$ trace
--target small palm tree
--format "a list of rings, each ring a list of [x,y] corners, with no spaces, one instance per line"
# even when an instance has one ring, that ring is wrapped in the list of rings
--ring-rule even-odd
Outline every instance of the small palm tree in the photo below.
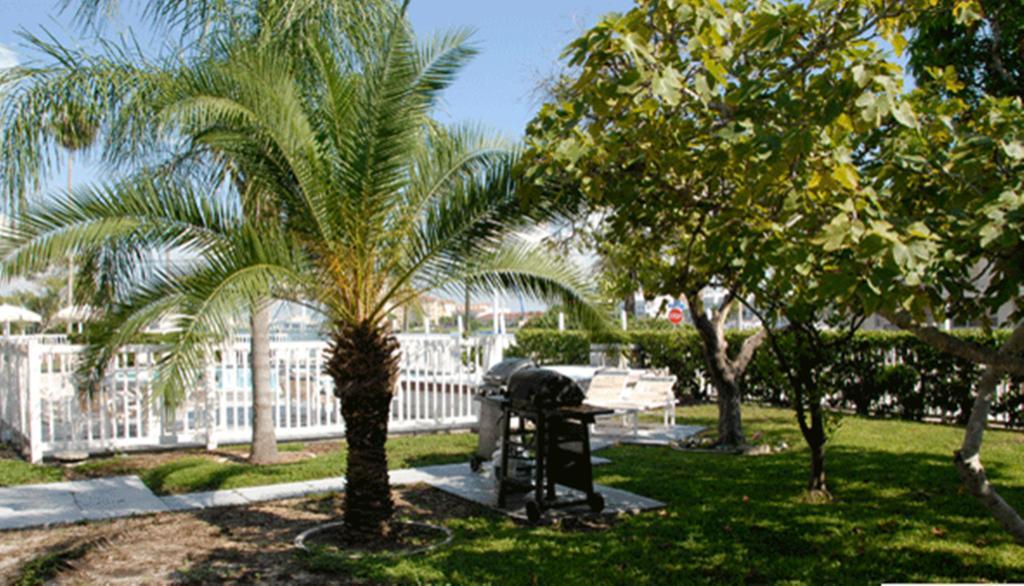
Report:
[[[219,58],[228,47],[273,42],[278,50],[293,50],[293,32],[316,28],[321,22],[361,24],[373,12],[374,1],[356,6],[346,0],[230,0],[211,4],[203,0],[152,0],[147,10],[157,26],[180,27],[183,45],[168,62],[153,62],[130,48],[108,45],[109,51],[97,56],[70,50],[55,42],[27,35],[28,42],[53,61],[53,65],[19,67],[0,74],[0,86],[10,87],[10,97],[0,108],[0,144],[7,155],[0,162],[0,175],[7,193],[20,195],[2,203],[16,210],[25,206],[24,192],[38,185],[48,169],[52,145],[68,149],[69,193],[73,151],[93,143],[102,127],[102,160],[114,169],[138,167],[139,163],[154,165],[159,173],[172,173],[185,182],[196,180],[219,188],[218,183],[228,182],[239,192],[235,203],[247,209],[246,220],[257,220],[268,206],[253,200],[264,192],[246,186],[244,171],[217,157],[208,157],[202,148],[192,149],[187,130],[162,121],[154,105],[159,94],[173,87],[182,69]],[[263,297],[250,303],[253,428],[250,462],[260,464],[277,460],[270,377],[270,297]],[[98,308],[116,299],[138,279],[137,265],[168,251],[143,251],[144,243],[129,239],[121,242],[105,241],[106,246],[85,245],[70,254],[83,260],[82,273]],[[88,26],[99,24],[100,15],[117,6],[111,0],[85,0],[77,5],[77,16]],[[73,264],[68,274],[68,304],[72,304]],[[170,402],[178,399],[179,392],[165,395]]]
[[[480,292],[509,287],[541,299],[559,299],[594,324],[601,320],[588,304],[590,289],[580,271],[515,236],[549,214],[542,206],[524,209],[515,194],[516,151],[470,127],[445,128],[430,117],[438,97],[473,53],[463,32],[441,35],[428,44],[416,44],[402,8],[389,11],[370,35],[349,34],[342,45],[322,27],[309,27],[291,52],[268,46],[242,48],[199,68],[187,68],[153,100],[161,119],[191,139],[191,146],[232,166],[263,208],[257,219],[231,199],[215,205],[173,186],[143,178],[46,205],[28,214],[6,257],[8,270],[20,270],[63,250],[126,238],[199,250],[204,261],[188,275],[157,275],[111,311],[92,332],[89,363],[95,376],[135,329],[184,306],[189,318],[172,342],[158,381],[167,389],[195,383],[205,359],[230,332],[230,317],[253,302],[286,290],[323,308],[331,328],[325,368],[341,401],[348,447],[345,519],[348,530],[370,535],[386,534],[392,510],[385,448],[391,404],[398,376],[398,344],[386,316],[428,292],[462,293],[467,283]],[[140,217],[180,218],[180,226],[161,228],[163,222]]]

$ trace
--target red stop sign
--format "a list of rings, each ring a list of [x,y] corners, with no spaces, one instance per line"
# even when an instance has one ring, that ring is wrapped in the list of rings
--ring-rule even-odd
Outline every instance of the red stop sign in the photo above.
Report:
[[[683,310],[678,307],[674,307],[669,310],[668,315],[668,320],[674,325],[679,325],[683,321],[684,315]]]

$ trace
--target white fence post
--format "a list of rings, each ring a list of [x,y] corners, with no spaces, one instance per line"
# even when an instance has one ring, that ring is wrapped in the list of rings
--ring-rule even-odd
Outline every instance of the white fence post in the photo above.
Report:
[[[29,458],[32,463],[41,463],[43,459],[42,430],[42,375],[41,371],[42,361],[39,346],[34,342],[29,342],[27,346],[27,365],[28,369],[27,386],[27,400],[28,420]]]

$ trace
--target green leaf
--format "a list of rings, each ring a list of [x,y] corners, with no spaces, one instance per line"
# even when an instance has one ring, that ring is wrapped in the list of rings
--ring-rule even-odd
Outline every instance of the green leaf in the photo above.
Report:
[[[899,123],[909,128],[918,128],[918,121],[909,102],[903,100],[897,108],[892,111],[893,115]]]
[[[1024,144],[1018,141],[1011,141],[1002,143],[1002,148],[1006,155],[1013,159],[1018,160],[1024,159]]]
[[[832,177],[847,189],[854,190],[858,189],[859,185],[859,175],[855,167],[849,164],[841,164],[832,170]]]
[[[728,75],[726,70],[720,63],[713,59],[709,53],[705,53],[703,57],[703,63],[707,71],[722,85],[726,85],[728,80]]]
[[[710,87],[705,76],[701,74],[696,74],[694,82],[694,86],[697,93],[704,102],[710,101],[712,95]]]
[[[681,96],[681,90],[682,84],[680,75],[673,67],[669,66],[654,76],[652,84],[652,92],[669,106],[674,106],[678,104]]]

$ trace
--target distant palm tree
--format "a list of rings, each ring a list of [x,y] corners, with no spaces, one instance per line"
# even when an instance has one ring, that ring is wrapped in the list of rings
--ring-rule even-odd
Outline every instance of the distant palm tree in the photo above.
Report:
[[[95,142],[99,128],[98,118],[87,106],[77,102],[70,101],[63,104],[62,108],[55,113],[50,123],[50,128],[56,140],[66,150],[67,162],[67,188],[70,193],[73,186],[73,168],[75,153],[87,149]],[[69,309],[75,305],[74,294],[75,261],[73,256],[69,256],[67,268],[66,302]],[[72,333],[72,325],[69,319],[67,326],[67,332]]]
[[[182,70],[176,80],[151,97],[160,117],[190,139],[190,147],[231,167],[262,208],[256,218],[236,201],[208,202],[174,184],[143,177],[80,198],[46,204],[27,215],[5,259],[8,270],[21,270],[67,249],[120,238],[182,245],[201,252],[203,262],[187,275],[158,274],[106,315],[91,339],[90,362],[95,377],[133,330],[184,305],[190,318],[174,338],[158,379],[163,389],[194,384],[206,358],[230,332],[230,316],[271,293],[310,300],[325,313],[331,328],[325,368],[341,401],[348,447],[345,519],[348,530],[370,535],[387,533],[392,510],[385,448],[390,410],[398,375],[398,345],[387,316],[429,292],[461,293],[466,283],[480,292],[509,287],[541,299],[558,299],[593,323],[599,322],[585,277],[571,266],[515,235],[549,215],[542,205],[524,209],[516,196],[516,151],[470,127],[447,128],[430,118],[439,96],[473,53],[463,32],[440,35],[428,44],[416,44],[402,7],[387,11],[370,30],[348,32],[343,43],[325,27],[310,27],[291,42],[295,52],[264,44],[231,51],[214,61]],[[167,228],[149,216],[179,218],[182,224]]]

